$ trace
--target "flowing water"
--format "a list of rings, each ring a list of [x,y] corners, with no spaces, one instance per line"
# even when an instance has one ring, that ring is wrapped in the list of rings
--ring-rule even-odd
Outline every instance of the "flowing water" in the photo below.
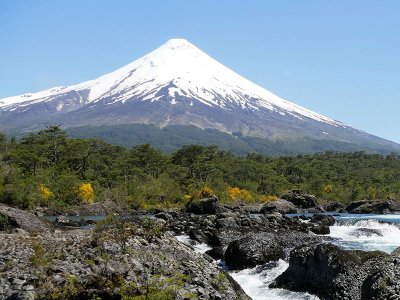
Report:
[[[330,237],[334,238],[333,243],[343,249],[356,249],[368,251],[375,250],[379,250],[389,253],[400,246],[400,215],[366,215],[344,214],[338,214],[336,217],[336,224],[330,227],[331,232]],[[270,263],[253,268],[240,271],[230,271],[231,276],[238,282],[246,293],[255,300],[314,300],[319,298],[306,293],[300,293],[292,292],[282,289],[271,289],[267,286],[274,281],[273,280],[287,269],[288,265],[287,261],[279,260],[278,262]],[[204,244],[195,244],[186,236],[179,236],[178,239],[183,242],[192,244],[197,251],[203,253],[210,248]]]

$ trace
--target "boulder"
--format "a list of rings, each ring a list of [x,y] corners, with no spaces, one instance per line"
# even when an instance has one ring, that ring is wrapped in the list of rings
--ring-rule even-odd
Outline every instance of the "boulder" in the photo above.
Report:
[[[228,227],[233,228],[239,227],[238,223],[234,217],[228,217],[224,218],[221,218],[216,220],[216,222],[215,226],[217,229],[224,228]]]
[[[266,263],[270,261],[277,261],[285,256],[283,247],[278,242],[273,234],[269,233],[260,233],[256,234],[252,234],[246,237],[234,241],[229,244],[225,254],[225,260],[228,265],[236,269],[249,268],[253,267],[257,265]]]
[[[338,212],[344,209],[345,207],[345,205],[341,203],[334,201],[332,201],[322,206],[323,209],[327,212]]]
[[[380,280],[373,276],[381,273],[386,274],[388,270],[393,272],[394,265],[391,256],[385,253],[377,251],[368,252],[356,250],[342,250],[336,246],[331,244],[319,244],[317,245],[306,245],[300,246],[291,251],[290,256],[288,269],[275,279],[276,280],[270,286],[289,289],[295,291],[308,292],[316,295],[323,299],[353,299],[357,300],[366,299],[397,299],[394,292],[390,292],[390,289],[384,292],[385,297],[381,298],[377,297],[380,292],[377,292],[373,284]],[[388,285],[397,286],[398,279],[393,273],[385,282]]]
[[[30,233],[36,233],[40,232],[47,231],[53,227],[50,222],[45,221],[47,220],[42,219],[27,211],[22,210],[4,205],[5,204],[0,204],[0,215],[7,216],[10,221],[11,219],[14,227],[20,228]]]
[[[127,208],[119,203],[109,200],[107,200],[103,202],[99,202],[91,204],[86,204],[77,206],[71,209],[69,212],[70,215],[81,216],[88,216],[107,215],[113,213],[122,214],[126,214],[127,212]]]
[[[193,200],[189,202],[188,203],[186,207],[186,212],[196,214],[216,214],[222,212],[222,208],[219,202],[217,197],[210,197],[212,198],[208,198],[197,200]]]
[[[294,204],[296,207],[304,209],[316,208],[319,207],[318,203],[315,196],[313,195],[308,194],[302,190],[294,189],[287,192],[280,196],[280,198],[288,201]]]
[[[365,200],[357,201],[353,202],[345,208],[346,212],[358,214],[356,213],[366,214],[370,213],[383,214],[398,212],[400,211],[400,202],[390,199],[388,200]]]
[[[160,212],[154,215],[156,216],[154,217],[162,219],[166,221],[172,221],[173,219],[173,218],[169,213],[165,212]]]
[[[330,234],[330,230],[329,226],[323,225],[317,225],[312,227],[311,226],[310,231],[311,231],[316,234],[324,235],[329,234]]]
[[[310,222],[313,223],[320,224],[318,225],[333,226],[335,223],[335,219],[334,217],[330,215],[318,214],[314,214],[311,219]]]
[[[278,200],[268,202],[263,205],[260,210],[260,213],[265,214],[278,213],[285,214],[296,213],[299,211],[298,210],[293,203],[283,199],[276,199]]]

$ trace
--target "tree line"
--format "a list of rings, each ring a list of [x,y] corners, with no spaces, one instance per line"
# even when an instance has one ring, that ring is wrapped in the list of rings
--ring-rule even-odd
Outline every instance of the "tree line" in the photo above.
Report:
[[[50,126],[38,132],[31,133],[19,140],[8,139],[4,134],[0,134],[0,202],[24,208],[33,207],[37,205],[59,207],[109,200],[126,203],[134,208],[171,207],[184,205],[189,200],[213,195],[217,195],[222,202],[230,203],[271,201],[287,190],[295,188],[301,189],[313,194],[322,199],[346,202],[359,199],[379,199],[400,196],[400,156],[396,154],[387,155],[369,154],[363,152],[345,153],[327,152],[316,154],[280,157],[270,157],[254,153],[243,156],[237,156],[212,146],[187,145],[170,154],[164,153],[146,144],[130,148],[114,145],[93,139],[78,139],[68,138],[67,134],[58,126]]]

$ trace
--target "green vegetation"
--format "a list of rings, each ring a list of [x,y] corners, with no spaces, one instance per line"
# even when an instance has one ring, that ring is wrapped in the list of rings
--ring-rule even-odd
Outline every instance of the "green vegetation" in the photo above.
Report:
[[[220,149],[231,152],[237,155],[243,155],[254,152],[272,156],[293,155],[322,152],[329,150],[344,152],[344,151],[351,152],[363,150],[387,154],[387,148],[381,145],[375,143],[370,145],[359,145],[356,140],[352,143],[323,139],[325,140],[302,137],[295,139],[279,140],[275,141],[263,138],[244,136],[239,133],[229,134],[213,129],[206,129],[204,130],[194,126],[180,125],[173,125],[161,128],[154,125],[136,124],[124,124],[122,125],[109,125],[76,127],[67,129],[69,135],[75,138],[96,138],[112,144],[129,147],[145,144],[149,144],[162,151],[169,153],[176,151],[185,145],[192,144],[196,144],[206,146],[218,145]]]
[[[269,201],[274,200],[276,196],[292,188],[302,189],[323,199],[330,199],[346,202],[358,199],[371,199],[393,197],[400,198],[400,156],[395,154],[388,155],[368,154],[363,152],[345,153],[326,152],[318,154],[281,157],[269,157],[257,154],[250,154],[246,156],[236,156],[215,146],[186,145],[172,153],[164,153],[146,144],[128,148],[122,147],[91,139],[71,139],[57,126],[52,126],[35,133],[30,134],[19,141],[0,138],[0,202],[24,208],[40,205],[60,208],[82,203],[87,204],[107,200],[123,202],[133,208],[180,207],[185,205],[188,201],[206,196],[216,195],[226,203]]]
[[[1,214],[0,215],[0,231],[4,231],[8,233],[10,233],[14,227],[17,227],[16,221],[11,218],[5,215]]]

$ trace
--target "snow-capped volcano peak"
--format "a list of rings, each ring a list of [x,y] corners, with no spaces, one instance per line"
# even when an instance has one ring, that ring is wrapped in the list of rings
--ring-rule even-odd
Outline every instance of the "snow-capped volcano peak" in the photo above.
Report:
[[[400,149],[399,145],[378,138],[285,100],[246,79],[220,63],[184,39],[171,39],[157,49],[117,70],[89,81],[70,86],[59,86],[41,92],[0,99],[0,130],[29,131],[40,129],[49,124],[60,124],[65,128],[70,127],[127,124],[152,124],[161,128],[170,125],[190,125],[202,128],[210,128],[236,135],[251,136],[273,140],[296,140],[305,138],[306,144],[316,140],[323,145],[322,149],[342,149],[390,149],[390,151]]]
[[[282,114],[291,114],[299,118],[305,117],[338,126],[343,124],[284,100],[270,92],[242,77],[212,58],[185,39],[171,39],[157,49],[133,62],[115,71],[90,81],[67,87],[59,87],[33,94],[27,94],[0,100],[0,110],[14,110],[18,108],[40,102],[52,101],[58,95],[75,91],[81,94],[80,105],[99,102],[107,97],[109,103],[123,102],[140,99],[144,101],[158,101],[164,96],[169,96],[171,105],[183,101],[190,101],[191,105],[195,106],[196,100],[210,107],[218,107],[231,110],[233,106],[251,110],[267,109]],[[162,88],[166,95],[159,93]],[[60,103],[59,108],[64,104]]]

